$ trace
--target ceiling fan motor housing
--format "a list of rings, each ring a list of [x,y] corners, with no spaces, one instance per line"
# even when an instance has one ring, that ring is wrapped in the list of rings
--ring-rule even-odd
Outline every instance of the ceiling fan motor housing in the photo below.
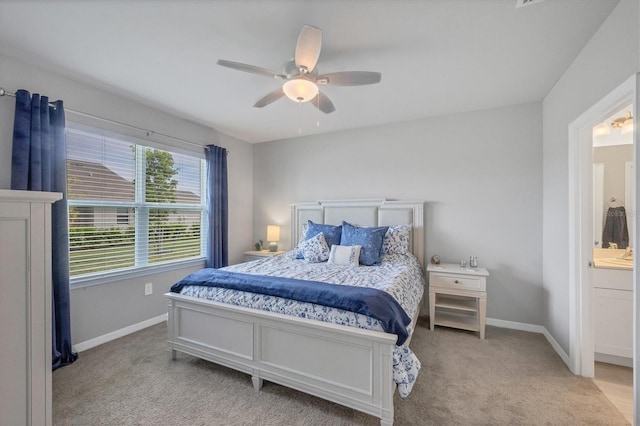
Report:
[[[297,76],[301,75],[305,75],[309,76],[313,78],[318,75],[317,66],[310,72],[303,73],[301,70],[296,64],[294,59],[291,59],[283,64],[281,73],[286,76],[287,79],[291,79]]]

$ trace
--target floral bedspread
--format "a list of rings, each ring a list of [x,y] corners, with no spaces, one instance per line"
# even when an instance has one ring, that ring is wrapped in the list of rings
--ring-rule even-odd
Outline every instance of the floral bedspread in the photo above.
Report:
[[[249,274],[280,276],[290,278],[320,281],[336,284],[370,287],[385,291],[392,296],[402,307],[410,318],[414,319],[424,292],[424,278],[417,259],[412,254],[394,254],[384,255],[380,265],[353,267],[323,263],[309,263],[301,259],[295,259],[294,251],[290,251],[281,255],[226,267],[225,270]],[[379,331],[384,331],[379,321],[365,315],[319,305],[259,294],[215,287],[191,286],[182,289],[181,294],[246,307],[321,321]],[[401,397],[408,397],[422,364],[405,343],[395,347],[393,355],[393,376]]]

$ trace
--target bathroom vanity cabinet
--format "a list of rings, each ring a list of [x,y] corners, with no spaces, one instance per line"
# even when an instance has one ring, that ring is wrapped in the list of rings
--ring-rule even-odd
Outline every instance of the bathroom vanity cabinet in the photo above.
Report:
[[[625,363],[612,357],[626,358],[633,359],[633,269],[625,269],[601,268],[595,267],[593,271],[595,328],[595,346],[596,360],[614,363]]]

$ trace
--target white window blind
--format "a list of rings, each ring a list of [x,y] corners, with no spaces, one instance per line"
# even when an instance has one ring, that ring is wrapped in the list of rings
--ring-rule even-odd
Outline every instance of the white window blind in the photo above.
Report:
[[[70,274],[73,278],[204,257],[205,196],[205,161],[199,157],[152,148],[139,144],[127,137],[114,137],[68,127],[67,132],[67,181],[69,208]]]

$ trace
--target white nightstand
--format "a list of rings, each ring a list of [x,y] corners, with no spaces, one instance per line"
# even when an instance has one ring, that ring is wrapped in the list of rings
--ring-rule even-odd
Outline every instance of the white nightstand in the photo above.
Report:
[[[262,259],[264,258],[273,256],[281,254],[287,252],[283,250],[272,252],[268,250],[262,250],[260,251],[248,251],[244,252],[245,260],[245,262]]]
[[[429,264],[427,270],[429,277],[429,310],[431,331],[435,325],[445,326],[479,332],[480,338],[484,340],[486,315],[486,278],[490,273],[484,268],[462,268],[455,264]]]

